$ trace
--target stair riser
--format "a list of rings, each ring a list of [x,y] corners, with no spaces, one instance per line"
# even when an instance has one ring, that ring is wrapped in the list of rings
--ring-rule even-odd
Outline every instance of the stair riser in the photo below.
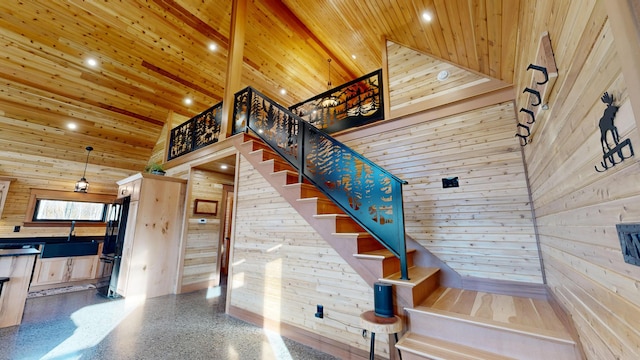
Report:
[[[364,236],[357,239],[357,254],[378,250],[384,249],[384,246],[377,240],[370,236]]]
[[[316,207],[318,215],[319,214],[344,214],[344,212],[336,205],[330,201],[328,200],[322,200],[318,202]]]
[[[326,198],[326,197],[322,192],[311,185],[307,185],[309,186],[302,186],[300,189],[300,197],[303,198],[317,197]]]
[[[337,218],[336,221],[336,232],[342,232],[346,233],[353,232],[366,232],[363,228],[350,218]]]
[[[389,276],[400,271],[400,260],[395,257],[390,258],[382,259],[361,259],[364,265],[374,273],[377,277],[382,278]],[[413,266],[413,260],[410,252],[407,259],[408,267]]]
[[[405,360],[445,360],[445,359],[437,358],[429,357],[425,357],[415,354],[411,353],[407,351],[403,351],[402,354],[402,359]],[[458,360],[456,359],[446,359],[447,360]]]
[[[410,330],[416,333],[503,355],[525,360],[554,359],[574,359],[576,355],[576,349],[574,345],[543,338],[534,337],[530,335],[482,325],[483,324],[465,322],[455,318],[436,316],[432,314],[414,311],[409,311]]]
[[[280,183],[283,185],[288,185],[293,184],[298,182],[298,176],[297,174],[286,171],[282,171],[280,172],[276,172],[272,174],[271,175],[274,180],[278,183]]]
[[[421,303],[432,293],[439,287],[439,277],[437,274],[412,287],[395,286],[398,300],[398,304],[403,310],[405,307],[412,308],[417,306]]]

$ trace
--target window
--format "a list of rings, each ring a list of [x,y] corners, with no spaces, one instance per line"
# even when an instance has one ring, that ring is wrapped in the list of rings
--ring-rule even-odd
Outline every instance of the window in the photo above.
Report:
[[[27,211],[25,215],[24,224],[25,227],[47,227],[70,226],[72,221],[76,221],[76,226],[105,226],[108,219],[106,219],[109,209],[117,196],[113,195],[67,192],[42,189],[31,189],[30,197]]]
[[[38,199],[32,221],[93,221],[104,222],[107,208],[108,205],[103,203],[56,200]]]

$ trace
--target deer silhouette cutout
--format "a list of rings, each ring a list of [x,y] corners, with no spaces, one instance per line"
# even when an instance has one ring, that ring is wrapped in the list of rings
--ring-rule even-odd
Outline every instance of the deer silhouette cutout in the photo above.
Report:
[[[599,126],[601,133],[601,142],[603,150],[603,153],[607,153],[617,146],[619,143],[619,134],[617,128],[614,124],[614,119],[616,114],[618,110],[618,107],[613,105],[614,97],[605,92],[601,99],[603,103],[607,104],[607,108],[605,110],[603,115],[599,121]],[[607,137],[610,133],[612,139],[615,144],[612,147],[609,143]]]

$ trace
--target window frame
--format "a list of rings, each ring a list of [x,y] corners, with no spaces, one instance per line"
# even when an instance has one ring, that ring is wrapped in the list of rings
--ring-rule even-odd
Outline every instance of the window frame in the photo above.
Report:
[[[89,202],[109,204],[113,203],[116,199],[115,195],[102,194],[82,193],[41,189],[31,189],[29,201],[23,225],[25,227],[67,227],[71,225],[72,220],[33,220],[37,206],[38,200],[59,200],[66,201]],[[95,227],[106,226],[106,221],[84,220],[75,220],[76,226],[85,227]]]

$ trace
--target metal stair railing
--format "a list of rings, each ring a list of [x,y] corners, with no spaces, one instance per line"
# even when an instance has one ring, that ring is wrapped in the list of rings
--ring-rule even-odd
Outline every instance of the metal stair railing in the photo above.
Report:
[[[403,207],[402,185],[407,183],[307,122],[251,87],[247,87],[234,95],[233,133],[236,134],[250,130],[288,162],[299,172],[300,182],[305,178],[315,186],[399,259],[401,268],[401,279],[408,280],[408,272]]]

